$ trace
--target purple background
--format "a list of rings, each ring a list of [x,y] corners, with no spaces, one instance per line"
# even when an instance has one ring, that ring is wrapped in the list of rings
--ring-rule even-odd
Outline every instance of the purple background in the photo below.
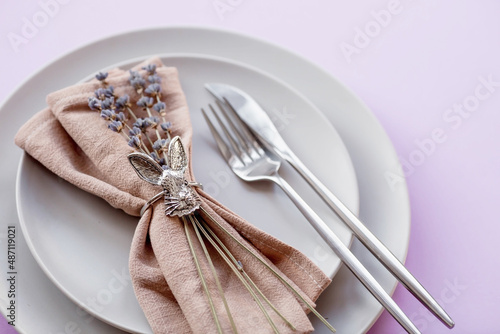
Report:
[[[3,0],[0,4],[0,66],[1,80],[0,101],[4,100],[27,77],[49,61],[82,45],[110,35],[139,28],[186,24],[220,27],[255,36],[287,48],[313,61],[344,82],[370,107],[389,135],[402,161],[412,165],[407,176],[412,212],[412,227],[407,266],[435,296],[441,300],[458,325],[451,332],[433,318],[401,286],[396,290],[395,299],[410,316],[424,333],[499,333],[497,321],[500,298],[500,280],[498,236],[500,229],[497,209],[500,198],[500,42],[500,3],[496,1],[442,1],[437,4],[428,0],[334,1],[199,0],[183,1],[121,1],[119,5],[97,0],[77,1],[60,0],[58,12],[25,43],[14,47],[7,36],[12,33],[20,35],[24,19],[31,19],[49,0]],[[401,328],[384,312],[369,334],[402,333]],[[432,148],[429,142],[435,129],[441,129],[442,135]],[[371,29],[369,40],[356,36],[358,30]],[[377,12],[384,25],[378,32],[373,24]],[[497,86],[477,88],[488,76]],[[214,6],[218,3],[226,4],[227,11],[220,16]],[[14,333],[1,318],[0,333]],[[427,142],[427,154],[419,153],[419,144]],[[380,13],[388,8],[393,12],[390,19]],[[457,108],[462,108],[462,116],[458,116]]]

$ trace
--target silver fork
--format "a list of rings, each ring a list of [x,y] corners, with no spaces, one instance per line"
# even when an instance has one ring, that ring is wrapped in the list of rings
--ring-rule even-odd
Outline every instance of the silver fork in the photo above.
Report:
[[[224,123],[219,115],[210,104],[209,107],[226,139],[224,139],[203,108],[202,113],[223,156],[234,173],[243,180],[248,182],[264,180],[272,181],[282,189],[321,236],[350,270],[370,292],[401,325],[409,333],[421,333],[417,328],[382,287],[347,247],[328,226],[278,173],[282,161],[273,153],[264,149],[246,126],[236,117],[230,117],[220,102],[216,100],[219,110],[225,120]]]

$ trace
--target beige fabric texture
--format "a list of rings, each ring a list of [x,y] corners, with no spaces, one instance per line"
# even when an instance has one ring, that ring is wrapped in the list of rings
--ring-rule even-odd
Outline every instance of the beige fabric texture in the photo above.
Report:
[[[51,93],[47,98],[48,107],[37,114],[22,127],[15,138],[16,144],[54,173],[78,187],[104,199],[111,205],[137,217],[146,200],[163,190],[140,179],[128,161],[127,155],[133,151],[123,136],[108,129],[107,122],[100,118],[99,112],[89,110],[88,99],[101,84],[97,79]],[[164,212],[164,203],[160,199],[140,218],[131,244],[129,267],[135,293],[154,333],[217,333],[216,327],[189,248],[182,221],[177,217],[167,217]],[[235,236],[267,262],[313,303],[330,282],[329,278],[302,253],[260,230],[238,216],[201,190],[197,190],[202,200],[202,207]],[[267,269],[211,223],[211,227],[243,265],[245,270],[269,299],[298,329],[293,332],[273,311],[269,312],[281,333],[307,333],[313,330],[304,307],[288,289]],[[272,333],[272,329],[251,296],[212,247],[208,247],[217,270],[239,333]],[[159,59],[153,58],[135,68],[143,74],[142,66],[153,63],[157,65],[157,73],[162,79],[162,99],[167,105],[167,121],[172,122],[172,136],[180,136],[191,163],[191,147],[192,131],[187,103],[175,68],[164,66]],[[224,333],[232,331],[207,262],[202,255],[201,245],[195,242],[197,252],[202,259],[201,263],[219,315]],[[116,95],[128,94],[134,102],[139,96],[128,84],[129,72],[119,69],[111,70],[106,81],[114,87]],[[194,182],[190,164],[186,177]],[[143,110],[137,110],[137,115],[145,117]]]

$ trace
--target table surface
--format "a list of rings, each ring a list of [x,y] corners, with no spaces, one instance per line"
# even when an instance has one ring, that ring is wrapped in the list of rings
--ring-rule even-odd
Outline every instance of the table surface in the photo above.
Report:
[[[46,63],[84,44],[121,32],[164,25],[191,25],[217,27],[252,35],[287,48],[311,60],[345,83],[367,104],[386,130],[396,149],[406,173],[412,212],[411,237],[406,265],[434,296],[439,298],[457,324],[450,333],[499,333],[496,319],[500,298],[497,236],[500,231],[496,210],[500,196],[500,149],[500,83],[499,2],[463,0],[434,2],[425,0],[330,1],[198,0],[157,2],[149,0],[139,2],[123,1],[118,6],[113,3],[93,0],[81,1],[59,0],[5,0],[0,3],[0,72],[0,101],[4,101],[24,80]],[[424,333],[449,333],[448,329],[436,320],[400,285],[393,296]],[[385,311],[368,334],[402,333],[401,329]],[[0,333],[16,333],[1,318]],[[36,23],[35,29],[26,28]]]

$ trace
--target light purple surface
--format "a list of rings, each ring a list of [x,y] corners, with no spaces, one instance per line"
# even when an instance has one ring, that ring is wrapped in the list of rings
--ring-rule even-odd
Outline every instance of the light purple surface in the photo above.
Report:
[[[496,1],[444,1],[437,3],[425,0],[331,2],[323,1],[206,0],[180,1],[123,1],[118,5],[102,1],[60,1],[59,8],[26,42],[15,47],[9,42],[9,36],[21,36],[24,22],[43,10],[42,4],[57,0],[27,1],[3,0],[0,4],[0,66],[1,80],[0,101],[4,100],[26,78],[49,61],[82,45],[110,35],[137,28],[191,24],[224,28],[252,35],[287,48],[313,61],[344,82],[369,106],[385,128],[403,162],[413,164],[407,176],[412,212],[412,227],[407,266],[433,294],[442,300],[445,307],[457,324],[451,332],[435,320],[401,286],[396,289],[395,299],[424,333],[499,333],[497,320],[500,300],[500,280],[498,236],[500,232],[498,209],[500,197],[500,42],[500,3]],[[379,31],[372,30],[370,41],[355,40],[357,29],[376,28],[374,13],[390,9],[394,13]],[[403,333],[402,329],[384,312],[369,334]],[[441,133],[435,146],[424,158],[417,143],[427,142],[436,131]],[[446,110],[465,103],[472,110],[459,118],[456,112]],[[219,15],[214,4],[226,4],[228,11]],[[489,89],[481,82],[489,77],[497,84]],[[13,333],[2,319],[0,333]],[[341,48],[355,47],[360,46],[349,56]],[[484,100],[473,99],[474,93]]]

